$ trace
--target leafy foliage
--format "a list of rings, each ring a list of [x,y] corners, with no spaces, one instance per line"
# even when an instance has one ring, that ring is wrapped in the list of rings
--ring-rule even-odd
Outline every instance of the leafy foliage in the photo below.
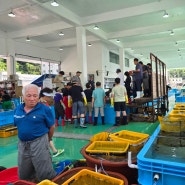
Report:
[[[29,74],[40,75],[41,73],[41,65],[39,64],[30,63],[26,62],[17,61],[16,64],[16,72],[18,72],[22,74]],[[7,71],[7,68],[6,59],[4,59],[0,58],[0,71]]]

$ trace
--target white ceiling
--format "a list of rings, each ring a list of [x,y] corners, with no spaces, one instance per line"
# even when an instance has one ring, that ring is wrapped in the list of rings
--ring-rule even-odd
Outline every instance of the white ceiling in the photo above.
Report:
[[[166,63],[168,68],[175,67],[185,67],[185,0],[101,0],[56,0],[61,6],[55,7],[50,5],[51,0],[0,0],[0,33],[8,34],[7,36],[19,42],[25,42],[25,39],[28,35],[31,39],[31,44],[51,49],[59,52],[59,47],[63,47],[65,53],[65,47],[68,47],[76,45],[76,26],[83,26],[87,31],[87,43],[92,43],[101,40],[107,43],[111,43],[113,50],[123,47],[125,48],[127,52],[144,61],[149,59],[149,54],[152,53],[155,55],[165,63]],[[16,15],[15,19],[6,15],[12,10]],[[169,18],[162,18],[165,10],[169,13]],[[100,29],[96,30],[93,29],[94,25],[98,25]],[[60,37],[58,33],[62,31],[65,35]],[[174,36],[169,35],[172,29],[174,33]],[[118,38],[121,42],[119,43],[115,42]]]

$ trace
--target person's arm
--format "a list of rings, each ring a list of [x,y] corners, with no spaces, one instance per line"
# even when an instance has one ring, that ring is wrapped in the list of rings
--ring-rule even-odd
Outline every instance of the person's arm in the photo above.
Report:
[[[92,107],[94,107],[94,97],[92,97]]]
[[[54,132],[55,125],[54,125],[50,127],[48,134],[49,141],[52,139]]]
[[[84,101],[84,105],[87,105],[87,101],[85,93],[82,91],[81,93]]]
[[[53,81],[54,83],[59,82],[58,80],[58,76],[55,76],[55,77]]]

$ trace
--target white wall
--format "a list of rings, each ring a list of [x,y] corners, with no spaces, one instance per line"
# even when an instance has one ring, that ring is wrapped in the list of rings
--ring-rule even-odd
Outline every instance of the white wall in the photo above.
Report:
[[[32,45],[29,43],[30,44],[25,43],[15,42],[15,53],[20,54],[36,57],[40,58],[49,59],[48,61],[47,59],[48,63],[50,59],[52,61],[56,61],[60,62],[61,60],[61,54],[60,52],[56,52],[51,50],[39,47]]]
[[[0,36],[0,55],[2,55],[6,56],[7,55],[6,48],[6,39],[5,38],[1,38]]]

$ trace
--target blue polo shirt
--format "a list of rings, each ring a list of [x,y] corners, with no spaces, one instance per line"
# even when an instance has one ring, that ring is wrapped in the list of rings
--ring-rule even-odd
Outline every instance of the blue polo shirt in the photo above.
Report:
[[[24,108],[25,104],[22,104],[17,107],[14,112],[14,125],[17,126],[18,130],[18,136],[20,140],[25,141],[31,141],[39,137],[40,137],[49,132],[50,127],[54,125],[54,118],[51,109],[47,106],[43,104],[39,103],[29,112],[27,114],[24,110]]]

